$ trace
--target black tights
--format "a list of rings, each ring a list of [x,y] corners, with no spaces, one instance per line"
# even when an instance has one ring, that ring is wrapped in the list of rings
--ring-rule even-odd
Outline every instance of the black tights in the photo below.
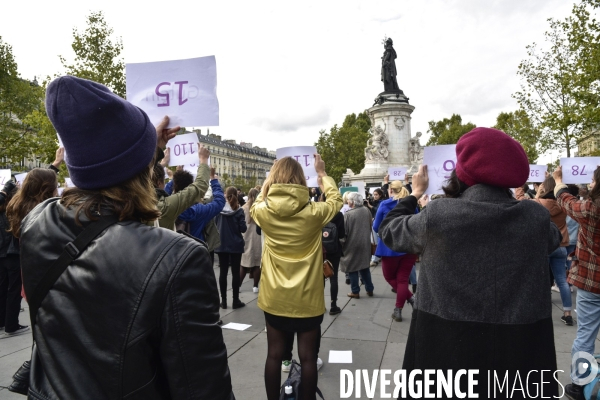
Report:
[[[251,278],[253,278],[253,287],[258,287],[258,286],[260,279],[261,274],[261,270],[259,266],[254,266],[256,267],[248,268],[242,267],[240,270],[240,287],[242,283],[247,273],[248,273]]]
[[[341,257],[341,253],[337,253],[327,254],[327,259],[331,262],[334,271],[334,275],[329,278],[330,285],[331,305],[333,306],[337,306],[338,286],[338,275]]]
[[[226,296],[227,288],[227,278],[229,266],[231,266],[233,297],[234,300],[239,299],[240,275],[241,253],[217,253],[219,257],[219,268],[220,266],[219,285],[222,299],[226,302],[227,294]]]
[[[298,400],[316,400],[316,391],[318,378],[316,361],[320,342],[321,331],[320,326],[312,331],[304,332],[297,332],[298,344],[298,351],[301,367],[301,382],[299,391]],[[265,366],[265,383],[268,400],[278,400],[280,395],[281,375],[281,366],[286,351],[289,347],[290,336],[293,344],[293,334],[275,329],[267,321],[267,330],[268,354]]]

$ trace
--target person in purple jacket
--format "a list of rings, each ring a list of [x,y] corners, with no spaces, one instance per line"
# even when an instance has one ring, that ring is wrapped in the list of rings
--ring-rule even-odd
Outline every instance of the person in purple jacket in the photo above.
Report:
[[[402,322],[402,309],[405,303],[414,304],[413,294],[408,290],[409,278],[417,257],[415,254],[399,253],[390,249],[380,240],[376,249],[375,256],[382,258],[382,271],[385,279],[396,293],[396,302],[394,311],[392,317],[395,321]],[[399,199],[403,198],[409,195],[408,190],[403,186],[402,182],[395,180],[389,186],[389,199],[380,203],[373,224],[373,229],[377,233],[381,223],[389,211],[393,209],[397,204]]]

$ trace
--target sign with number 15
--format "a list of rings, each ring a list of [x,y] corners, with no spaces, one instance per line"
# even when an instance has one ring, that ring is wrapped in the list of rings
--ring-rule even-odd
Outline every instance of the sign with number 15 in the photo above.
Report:
[[[563,182],[567,184],[587,184],[591,183],[594,171],[597,169],[600,164],[600,157],[573,157],[569,158],[561,158],[560,162],[562,167]]]

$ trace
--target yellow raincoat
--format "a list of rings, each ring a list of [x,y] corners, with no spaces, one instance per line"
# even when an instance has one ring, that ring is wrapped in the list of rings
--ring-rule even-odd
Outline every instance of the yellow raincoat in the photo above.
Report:
[[[261,193],[249,211],[252,217],[261,228],[266,240],[262,256],[262,269],[258,305],[260,309],[274,315],[295,318],[305,318],[319,316],[325,313],[324,290],[324,281],[322,263],[322,229],[341,209],[343,202],[332,177],[323,177],[323,183],[326,202],[310,202],[308,187],[291,184],[275,184],[271,185],[265,202]]]

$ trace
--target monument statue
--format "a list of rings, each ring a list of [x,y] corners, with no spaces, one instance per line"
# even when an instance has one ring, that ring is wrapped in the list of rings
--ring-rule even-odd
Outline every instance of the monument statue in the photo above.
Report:
[[[384,83],[384,91],[394,93],[400,93],[402,92],[399,87],[396,79],[397,73],[395,62],[397,56],[396,52],[393,47],[393,42],[391,38],[387,38],[384,43],[385,50],[383,56],[382,55],[381,79]]]
[[[387,161],[389,154],[388,146],[389,144],[388,136],[385,132],[386,127],[382,128],[379,124],[377,126],[369,130],[371,136],[367,142],[367,146],[365,149],[365,155],[366,161]]]
[[[410,139],[409,147],[409,151],[411,164],[417,166],[421,164],[423,159],[423,146],[420,145],[421,132],[417,132],[415,137]]]

